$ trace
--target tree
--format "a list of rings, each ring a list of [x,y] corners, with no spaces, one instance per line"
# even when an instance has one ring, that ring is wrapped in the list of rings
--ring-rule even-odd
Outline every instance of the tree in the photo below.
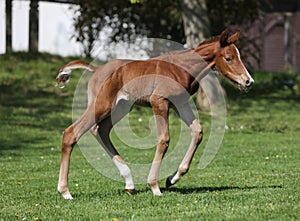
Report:
[[[226,27],[233,27],[242,26],[246,30],[248,26],[252,24],[260,15],[262,11],[263,7],[269,0],[246,0],[248,1],[242,0],[208,0],[206,2],[208,9],[210,13],[208,15],[211,22],[211,27],[210,29],[213,35],[217,34]]]
[[[75,33],[74,36],[76,40],[82,43],[84,47],[84,54],[90,56],[92,50],[99,36],[100,30],[106,30],[106,34],[111,42],[126,41],[131,41],[140,36],[146,36],[156,38],[160,38],[169,39],[177,42],[181,42],[184,40],[184,36],[182,26],[182,20],[180,12],[180,4],[176,1],[170,0],[158,1],[154,0],[134,1],[117,1],[87,0],[85,1],[80,1],[80,6],[76,13],[74,20]]]
[[[261,13],[262,3],[269,1],[267,0],[211,0],[207,1],[203,0],[182,0],[178,1],[170,0],[132,0],[114,1],[92,0],[80,0],[79,7],[74,17],[74,23],[75,31],[74,36],[77,41],[82,43],[85,55],[89,56],[99,35],[100,30],[106,29],[109,35],[110,42],[117,42],[121,40],[130,41],[134,39],[138,36],[145,36],[155,38],[162,38],[172,40],[183,44],[187,43],[190,46],[200,43],[204,37],[218,34],[227,27],[242,27],[246,30],[253,21],[259,17]],[[253,43],[252,39],[248,39],[248,35],[244,35],[239,42],[241,48],[252,48],[252,51],[246,51],[254,57],[257,55],[254,52],[258,50],[257,46],[247,47],[243,47]],[[187,28],[188,28],[197,35],[189,34]],[[184,35],[184,28],[186,33]]]
[[[207,1],[207,6],[209,10],[209,19],[211,22],[211,27],[210,29],[213,36],[217,34],[226,27],[237,28],[241,28],[242,30],[240,39],[237,43],[241,52],[242,57],[248,56],[253,58],[259,62],[259,55],[260,47],[257,43],[256,39],[252,39],[247,35],[247,31],[252,25],[254,21],[263,22],[264,16],[264,10],[270,8],[271,6],[270,0],[212,0]]]
[[[183,17],[185,34],[187,43],[190,48],[195,47],[201,42],[207,38],[211,36],[210,26],[210,20],[208,16],[208,12],[206,2],[205,0],[181,0],[182,14]],[[197,105],[199,109],[204,110],[210,110],[210,106],[218,103],[219,101],[220,93],[225,93],[225,91],[220,89],[220,87],[216,87],[216,84],[219,84],[219,79],[216,74],[211,73],[202,79],[200,84],[199,89],[196,95]]]
[[[6,0],[5,5],[6,9],[6,53],[8,53],[12,51],[12,0]]]
[[[29,51],[33,52],[37,52],[38,50],[38,37],[39,17],[38,4],[39,0],[31,0],[30,3],[29,24]],[[8,53],[12,51],[12,0],[6,0],[5,2],[6,22],[6,53]]]
[[[183,19],[183,23],[185,34],[185,36],[187,44],[190,48],[195,47],[200,43],[207,38],[211,36],[210,31],[210,22],[208,16],[206,4],[206,0],[181,0],[182,15]]]
[[[29,23],[29,51],[33,52],[37,52],[38,50],[38,45],[39,27],[39,15],[38,4],[38,0],[31,0],[30,4]]]

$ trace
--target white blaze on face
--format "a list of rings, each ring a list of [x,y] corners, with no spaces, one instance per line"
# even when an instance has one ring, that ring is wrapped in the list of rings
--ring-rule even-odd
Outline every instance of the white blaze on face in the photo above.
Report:
[[[238,49],[234,44],[234,47],[236,51],[238,59],[240,62],[244,70],[244,74],[245,72],[247,77],[248,78],[250,83],[253,84],[254,83],[254,79],[252,77],[249,73],[247,69],[245,67],[242,61],[241,62],[240,54]]]

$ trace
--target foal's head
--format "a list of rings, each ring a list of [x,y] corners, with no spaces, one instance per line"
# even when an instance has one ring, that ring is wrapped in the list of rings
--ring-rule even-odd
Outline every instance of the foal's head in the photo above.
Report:
[[[234,34],[230,36],[228,30],[226,30],[221,33],[219,40],[219,47],[216,53],[215,58],[215,68],[219,71],[225,76],[237,85],[240,90],[244,91],[248,89],[254,82],[253,78],[250,75],[241,60],[239,52],[237,48],[234,44],[237,40],[240,34],[239,30]]]

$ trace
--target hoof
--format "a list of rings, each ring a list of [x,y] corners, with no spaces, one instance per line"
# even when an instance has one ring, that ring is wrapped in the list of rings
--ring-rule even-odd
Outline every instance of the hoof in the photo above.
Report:
[[[68,200],[72,200],[73,198],[68,189],[69,188],[62,188],[58,186],[57,191],[58,189],[58,191],[62,196],[63,198]]]
[[[152,189],[153,196],[157,197],[162,196],[162,194],[159,188],[157,189]]]
[[[177,171],[172,175],[170,176],[166,179],[166,188],[168,188],[173,185],[176,183],[171,184],[173,183],[171,182],[174,176],[176,175]]]
[[[68,200],[72,200],[73,198],[69,191],[65,192],[60,194],[62,195],[64,199]]]
[[[167,178],[166,181],[166,188],[168,188],[173,185],[171,182],[171,181],[173,177],[174,176],[171,176]]]
[[[161,196],[162,194],[160,189],[158,185],[159,184],[155,182],[154,181],[152,185],[148,183],[148,185],[150,188],[153,194],[153,196]]]
[[[159,197],[163,195],[162,193],[154,193],[156,194],[153,193],[154,198],[155,197]]]
[[[136,194],[135,189],[125,189],[125,191],[126,191],[128,195],[135,195]]]

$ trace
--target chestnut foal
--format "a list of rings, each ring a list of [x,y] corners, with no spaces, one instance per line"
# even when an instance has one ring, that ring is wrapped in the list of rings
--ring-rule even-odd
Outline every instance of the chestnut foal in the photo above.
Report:
[[[84,133],[90,130],[109,154],[125,180],[125,188],[129,194],[134,194],[134,184],[130,170],[113,145],[109,137],[112,127],[129,112],[133,104],[149,105],[153,109],[157,130],[157,147],[148,178],[148,183],[154,196],[160,196],[161,192],[158,185],[160,165],[163,157],[167,150],[170,140],[168,124],[169,107],[173,107],[191,131],[192,140],[182,161],[177,170],[172,176],[168,177],[166,183],[167,187],[175,184],[189,170],[190,164],[196,150],[202,139],[202,127],[194,115],[188,101],[189,97],[197,91],[201,79],[212,69],[217,70],[237,85],[240,90],[246,90],[255,82],[242,63],[238,49],[234,44],[239,37],[240,31],[230,36],[227,29],[220,35],[209,39],[192,49],[174,52],[144,61],[124,60],[113,60],[102,66],[96,67],[84,61],[79,60],[73,61],[61,68],[56,79],[57,83],[67,83],[72,69],[81,68],[94,72],[88,84],[88,106],[83,115],[64,131],[62,146],[62,153],[58,186],[58,190],[65,199],[72,199],[68,186],[68,175],[71,153],[74,146]]]

